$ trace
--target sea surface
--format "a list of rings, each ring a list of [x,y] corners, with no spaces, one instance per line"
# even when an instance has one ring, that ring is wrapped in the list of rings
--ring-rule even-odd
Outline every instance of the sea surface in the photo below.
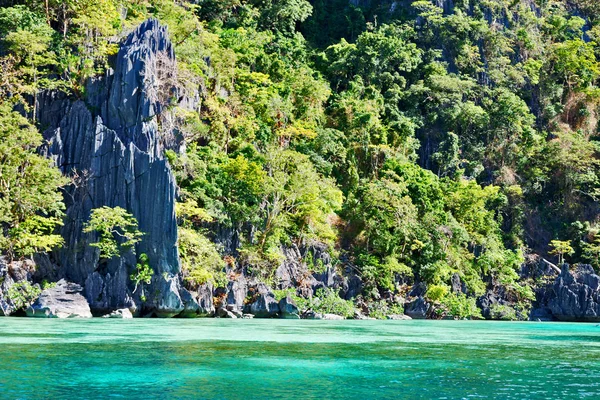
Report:
[[[0,399],[276,399],[575,399],[600,399],[600,326],[591,324],[461,321],[341,321],[200,319],[64,320],[15,318],[0,318]]]

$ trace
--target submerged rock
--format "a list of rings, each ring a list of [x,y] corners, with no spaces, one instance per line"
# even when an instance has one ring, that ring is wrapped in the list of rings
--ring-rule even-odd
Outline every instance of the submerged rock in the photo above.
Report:
[[[92,314],[88,302],[82,294],[82,287],[77,284],[63,280],[59,280],[54,287],[44,290],[39,297],[26,311],[27,316],[32,317],[72,318],[91,318]]]

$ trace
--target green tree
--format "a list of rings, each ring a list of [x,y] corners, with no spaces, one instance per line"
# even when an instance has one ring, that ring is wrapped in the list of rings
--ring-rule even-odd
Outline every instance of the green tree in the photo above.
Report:
[[[22,6],[17,6],[6,8],[0,8],[0,49],[3,48],[9,55],[2,57],[6,63],[11,63],[17,78],[5,83],[8,97],[12,97],[11,102],[20,102],[24,105],[28,105],[25,95],[33,96],[33,106],[32,115],[34,119],[37,111],[37,94],[40,89],[49,88],[61,85],[57,82],[50,80],[49,75],[52,71],[52,67],[57,64],[56,56],[51,47],[52,38],[54,31],[47,25],[42,16],[33,12]]]
[[[140,297],[142,301],[146,301],[146,297],[144,291],[144,284],[150,284],[154,273],[153,269],[149,266],[149,260],[148,256],[144,253],[142,253],[139,258],[135,271],[131,274],[130,278],[135,284],[134,288],[133,293],[135,293],[141,284],[141,293]]]
[[[179,228],[178,235],[178,242],[184,278],[189,287],[195,290],[200,285],[210,282],[219,285],[223,285],[225,280],[224,268],[225,264],[215,245],[203,233],[187,228]]]
[[[286,235],[301,239],[320,239],[331,243],[335,237],[335,233],[328,220],[329,216],[341,207],[342,201],[342,194],[331,179],[323,177],[316,172],[308,157],[296,152],[273,147],[269,149],[265,157],[266,166],[265,190],[261,205],[261,213],[265,218],[259,236],[259,246],[262,251],[276,247],[283,241]]]
[[[590,241],[588,242],[583,242],[582,246],[584,257],[591,261],[592,265],[597,268],[600,266],[600,236],[599,232],[595,231]]]
[[[83,232],[88,233],[96,232],[99,236],[98,241],[90,243],[91,246],[96,247],[100,250],[100,257],[109,259],[118,256],[124,251],[132,248],[141,240],[143,233],[138,230],[138,224],[136,219],[124,209],[120,207],[113,207],[103,206],[103,207],[92,209],[90,218],[84,225]]]
[[[571,245],[571,240],[563,241],[557,240],[553,240],[548,244],[551,248],[549,253],[558,256],[558,264],[561,265],[564,263],[564,255],[570,255],[574,253],[574,249]]]
[[[7,295],[8,300],[12,303],[16,311],[24,309],[32,304],[39,296],[41,292],[39,285],[31,285],[31,283],[27,281],[22,281],[14,283],[8,290]]]
[[[367,241],[366,246],[383,257],[390,255],[402,258],[407,256],[410,250],[410,246],[417,223],[417,210],[408,194],[405,182],[386,179],[371,181],[360,189],[359,206],[360,217],[364,219],[364,231]]]
[[[584,89],[597,79],[600,74],[600,68],[595,56],[594,43],[587,43],[581,39],[575,39],[556,44],[554,50],[554,69],[558,74],[562,76],[569,90]]]
[[[312,5],[306,0],[252,0],[249,2],[260,11],[259,24],[261,28],[275,30],[288,34],[292,34],[295,30],[297,23],[302,22],[308,18],[312,12]]]
[[[63,243],[62,236],[55,234],[56,228],[61,225],[64,207],[62,196],[59,189],[68,183],[51,161],[37,154],[37,149],[42,143],[42,138],[37,129],[18,113],[13,111],[8,104],[0,102],[0,225],[2,232],[0,239],[0,250],[11,258],[29,256],[39,252],[46,252]]]

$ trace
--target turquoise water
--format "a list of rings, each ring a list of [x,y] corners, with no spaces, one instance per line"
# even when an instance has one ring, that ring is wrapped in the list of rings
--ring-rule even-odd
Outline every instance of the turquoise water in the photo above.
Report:
[[[131,399],[361,399],[495,399],[600,398],[600,327],[593,324],[523,323],[471,321],[347,321],[182,319],[90,320],[43,320],[20,318],[0,318],[0,399],[120,398]]]

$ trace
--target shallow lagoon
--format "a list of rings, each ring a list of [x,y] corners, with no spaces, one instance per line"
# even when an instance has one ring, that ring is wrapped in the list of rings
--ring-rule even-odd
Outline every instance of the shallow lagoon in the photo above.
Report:
[[[14,318],[0,318],[0,398],[14,399],[65,398],[120,398],[239,399],[258,398],[281,399],[411,399],[428,398],[447,399],[464,398],[501,399],[600,398],[600,326],[593,324],[487,322],[483,321],[341,321],[185,319],[85,320],[57,320]]]

